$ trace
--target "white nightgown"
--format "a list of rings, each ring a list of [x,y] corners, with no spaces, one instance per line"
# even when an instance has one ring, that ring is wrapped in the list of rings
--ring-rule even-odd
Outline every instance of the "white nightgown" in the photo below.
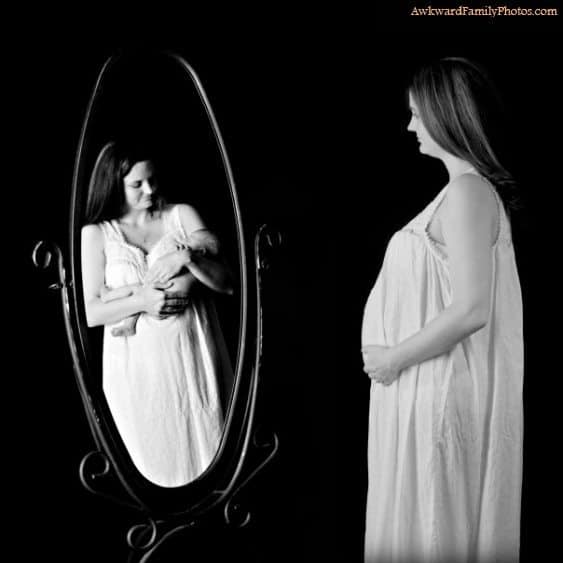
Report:
[[[365,563],[513,562],[518,560],[519,552],[523,427],[522,391],[523,381],[523,341],[521,292],[512,243],[510,225],[499,196],[491,185],[498,204],[500,219],[498,239],[495,244],[490,316],[486,326],[460,342],[449,352],[404,370],[396,381],[387,387],[372,380],[369,417],[368,470],[369,480],[365,537]],[[431,239],[427,229],[433,215],[447,192],[447,185],[424,210],[391,238],[380,273],[365,306],[361,344],[392,346],[419,331],[452,302],[452,296],[446,247]]]
[[[206,469],[216,454],[223,430],[223,415],[219,394],[220,378],[232,379],[231,367],[213,304],[199,291],[182,314],[167,317],[161,320],[142,314],[138,318],[135,336],[116,337],[111,334],[111,328],[121,323],[104,326],[103,367],[103,390],[117,428],[137,469],[149,480],[159,485],[169,487],[183,485],[197,477]],[[100,223],[104,238],[105,266],[105,283],[110,289],[141,282],[151,265],[161,256],[175,249],[174,236],[187,237],[179,218],[177,206],[163,216],[165,224],[164,235],[148,253],[127,242],[116,221]]]

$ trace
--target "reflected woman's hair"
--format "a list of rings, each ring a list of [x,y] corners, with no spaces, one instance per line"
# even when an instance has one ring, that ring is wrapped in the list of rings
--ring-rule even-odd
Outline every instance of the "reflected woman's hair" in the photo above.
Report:
[[[149,161],[156,165],[157,158],[152,148],[147,143],[116,141],[110,141],[102,148],[94,166],[88,188],[85,223],[89,224],[116,219],[122,215],[125,201],[124,196],[123,181],[134,165],[139,162]],[[154,210],[161,210],[165,202],[161,193],[157,191],[153,204]]]

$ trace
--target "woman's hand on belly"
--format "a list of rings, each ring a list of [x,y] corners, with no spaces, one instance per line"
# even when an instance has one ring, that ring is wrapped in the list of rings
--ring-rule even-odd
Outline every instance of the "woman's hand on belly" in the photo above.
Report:
[[[368,374],[370,378],[384,385],[389,385],[398,378],[400,372],[392,363],[391,351],[390,347],[375,345],[362,346],[362,353],[364,364],[364,372]]]

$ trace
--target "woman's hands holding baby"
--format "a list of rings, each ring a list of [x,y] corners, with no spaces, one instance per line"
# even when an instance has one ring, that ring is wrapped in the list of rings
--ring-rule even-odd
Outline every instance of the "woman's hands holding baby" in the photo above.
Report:
[[[190,249],[186,247],[164,255],[157,260],[155,262],[149,270],[145,279],[145,284],[166,283],[178,274],[186,266],[191,262],[192,253]]]
[[[170,315],[175,315],[183,312],[189,303],[188,297],[177,293],[169,293],[165,291],[166,287],[170,287],[171,283],[165,284],[146,284],[138,288],[135,293],[140,302],[141,309],[149,315],[158,318],[163,318]]]
[[[146,312],[150,315],[160,317],[182,313],[189,304],[189,282],[181,276],[174,281],[171,280],[183,271],[192,260],[192,250],[186,246],[178,246],[176,250],[161,256],[150,268],[145,278],[143,297],[147,307]],[[154,293],[149,289],[164,290],[173,287],[173,291],[160,291]]]

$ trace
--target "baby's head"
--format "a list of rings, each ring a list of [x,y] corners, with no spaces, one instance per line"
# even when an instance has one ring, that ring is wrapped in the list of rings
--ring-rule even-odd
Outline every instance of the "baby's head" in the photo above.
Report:
[[[204,253],[217,254],[219,249],[218,239],[209,231],[205,229],[201,229],[191,233],[187,237],[183,237],[179,240],[180,246],[186,247],[193,251],[204,251]]]

